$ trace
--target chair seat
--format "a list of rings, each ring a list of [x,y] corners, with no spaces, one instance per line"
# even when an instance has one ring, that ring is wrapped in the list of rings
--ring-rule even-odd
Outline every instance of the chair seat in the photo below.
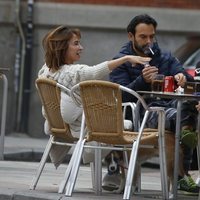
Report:
[[[97,132],[95,132],[91,134],[87,137],[87,141],[97,141],[103,143],[117,145],[123,145],[132,144],[134,140],[136,140],[138,136],[138,132],[123,131],[122,137],[119,138],[119,136],[117,133],[115,138],[112,132],[111,134],[107,133],[105,137],[105,133]],[[153,132],[143,132],[143,134],[141,140],[141,144],[146,144],[157,145],[158,137],[158,131],[156,132],[151,131]]]

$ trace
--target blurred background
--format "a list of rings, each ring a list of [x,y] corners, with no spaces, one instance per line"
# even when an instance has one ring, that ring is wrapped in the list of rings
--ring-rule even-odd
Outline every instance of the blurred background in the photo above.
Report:
[[[6,127],[6,135],[13,133],[20,133],[25,134],[31,137],[40,138],[44,138],[43,127],[44,120],[41,113],[41,105],[34,84],[38,71],[44,63],[43,55],[43,50],[41,44],[42,39],[47,32],[56,26],[63,24],[73,27],[80,28],[82,33],[82,43],[84,51],[80,62],[90,65],[96,64],[105,60],[110,59],[117,53],[120,48],[127,40],[126,26],[135,15],[146,13],[155,18],[158,22],[157,37],[160,47],[165,50],[169,50],[177,56],[186,67],[193,68],[200,58],[200,0],[142,0],[70,0],[0,0],[0,66],[11,69],[5,73],[8,80],[8,97]],[[3,84],[0,82],[0,105],[2,105],[2,98]]]

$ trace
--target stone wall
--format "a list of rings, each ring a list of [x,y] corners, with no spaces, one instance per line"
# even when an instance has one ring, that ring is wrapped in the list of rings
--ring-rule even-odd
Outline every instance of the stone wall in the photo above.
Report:
[[[90,5],[77,4],[49,3],[39,1],[35,1],[34,8],[34,27],[32,60],[31,83],[29,116],[27,116],[28,124],[28,129],[26,133],[34,137],[43,137],[43,119],[41,113],[41,105],[35,89],[34,82],[37,76],[37,72],[43,64],[43,52],[41,42],[44,34],[52,28],[61,24],[65,24],[72,27],[80,27],[82,34],[82,44],[85,48],[80,62],[90,65],[96,64],[105,60],[110,59],[117,53],[119,49],[127,40],[126,27],[131,18],[140,13],[147,13],[153,16],[158,22],[158,27],[157,38],[160,45],[164,49],[173,51],[185,42],[187,38],[200,33],[200,14],[197,10],[175,9],[166,9],[128,6]],[[7,73],[9,81],[8,118],[7,122],[6,133],[8,134],[16,130],[16,112],[18,104],[14,86],[16,77],[14,68],[15,64],[17,40],[18,33],[16,27],[15,4],[13,0],[0,0],[0,59],[1,61],[0,66],[6,67],[10,67],[11,71]],[[25,0],[21,7],[21,17],[24,30],[26,26],[27,10]]]

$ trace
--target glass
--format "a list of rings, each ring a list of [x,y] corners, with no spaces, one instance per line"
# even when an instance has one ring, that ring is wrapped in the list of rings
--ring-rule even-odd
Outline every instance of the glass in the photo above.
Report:
[[[165,76],[161,74],[155,74],[157,75],[153,76],[151,86],[152,91],[161,92],[165,91],[164,90],[164,80]]]
[[[184,87],[184,93],[189,94],[194,94],[199,95],[200,93],[200,82],[186,82],[185,86]]]

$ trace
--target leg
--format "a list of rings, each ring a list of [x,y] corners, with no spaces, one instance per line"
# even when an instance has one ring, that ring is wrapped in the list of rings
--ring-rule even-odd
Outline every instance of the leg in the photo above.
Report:
[[[35,177],[34,177],[30,187],[30,189],[34,190],[37,184],[41,174],[44,167],[50,151],[51,147],[52,147],[52,143],[53,137],[51,136],[47,144],[44,152],[40,162],[39,167],[36,173]]]

